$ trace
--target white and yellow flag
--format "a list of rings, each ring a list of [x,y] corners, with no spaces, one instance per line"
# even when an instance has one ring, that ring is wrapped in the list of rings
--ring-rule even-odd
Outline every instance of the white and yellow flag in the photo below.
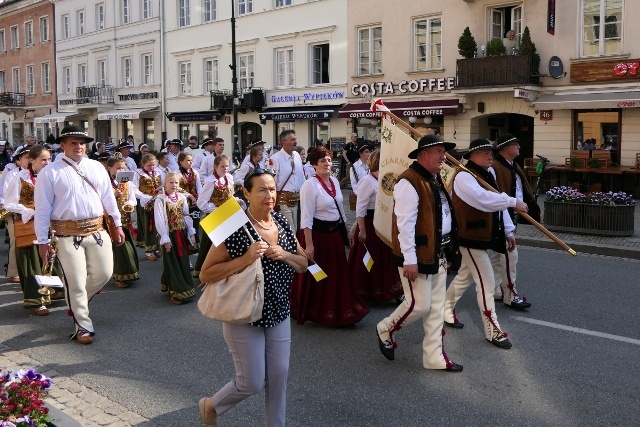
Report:
[[[322,280],[327,277],[327,274],[316,264],[311,264],[309,265],[308,266],[308,272],[310,272],[316,281],[317,282],[321,281]]]
[[[367,251],[363,259],[363,263],[368,272],[371,272],[372,267],[374,263],[369,251],[367,249]]]
[[[223,241],[249,221],[249,219],[235,198],[232,197],[212,212],[200,221],[200,225],[211,240],[214,246],[219,246]]]

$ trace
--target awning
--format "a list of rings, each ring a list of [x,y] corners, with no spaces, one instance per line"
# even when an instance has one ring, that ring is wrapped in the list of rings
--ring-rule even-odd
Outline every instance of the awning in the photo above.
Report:
[[[640,107],[640,92],[630,92],[625,92],[587,93],[567,93],[548,95],[544,95],[533,102],[536,109],[543,110],[576,109],[624,108],[633,108]]]
[[[70,121],[77,116],[80,116],[80,114],[71,112],[60,112],[34,118],[34,124],[53,123],[63,123],[66,121]]]
[[[287,120],[298,120],[331,119],[340,105],[323,105],[321,106],[302,106],[280,107],[272,107],[263,109],[260,115],[260,120],[276,120],[280,121]]]
[[[215,121],[220,121],[222,118],[219,111],[215,110],[208,110],[210,111],[190,112],[180,112],[168,113],[167,117],[170,121],[179,122],[185,122],[208,121],[208,122]]]
[[[423,116],[457,115],[459,101],[456,99],[445,99],[443,100],[417,101],[404,101],[406,102],[393,101],[385,102],[385,105],[396,115],[400,117]],[[374,113],[370,111],[371,103],[352,103],[343,107],[338,114],[338,118],[367,118],[382,117],[380,112]]]
[[[126,119],[139,119],[141,114],[153,111],[157,111],[155,107],[151,108],[125,109],[120,110],[116,110],[98,114],[98,120]]]

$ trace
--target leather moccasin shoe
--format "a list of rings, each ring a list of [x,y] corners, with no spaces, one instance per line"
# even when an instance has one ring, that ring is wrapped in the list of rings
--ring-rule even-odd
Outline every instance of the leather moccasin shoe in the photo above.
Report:
[[[499,348],[504,349],[511,349],[512,347],[512,343],[506,338],[502,336],[498,336],[500,337],[495,337],[490,340],[490,343]]]
[[[49,315],[49,311],[47,307],[43,306],[39,307],[34,310],[34,314],[38,316],[45,316]]]
[[[14,277],[10,277],[9,282],[12,283],[20,283],[20,277],[18,276],[12,276]]]
[[[449,372],[462,372],[463,370],[463,366],[452,362],[451,365],[447,366],[444,370],[444,371]]]
[[[450,322],[444,321],[444,325],[445,325],[448,327],[458,329],[462,329],[464,326],[464,324],[456,320],[454,322]]]
[[[376,335],[378,340],[379,348],[383,356],[392,362],[395,358],[395,352],[392,344],[385,344],[385,342],[381,339],[376,326]]]
[[[515,297],[511,302],[510,304],[505,303],[505,305],[517,310],[523,310],[531,307],[531,303],[525,301],[523,298],[519,297]]]
[[[93,337],[90,332],[80,329],[76,335],[76,339],[80,344],[87,345],[91,344],[93,341]]]

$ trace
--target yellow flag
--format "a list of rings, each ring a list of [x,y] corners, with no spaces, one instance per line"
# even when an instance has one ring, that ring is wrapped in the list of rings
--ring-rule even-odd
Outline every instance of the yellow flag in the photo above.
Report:
[[[374,262],[368,250],[367,251],[363,259],[363,262],[368,272],[371,272],[371,269],[374,263]]]
[[[219,246],[223,241],[249,221],[249,219],[238,202],[232,197],[200,221],[200,225],[211,240],[214,246]]]
[[[312,264],[308,266],[308,270],[312,275],[316,281],[317,283],[327,277],[327,274],[316,264]]]

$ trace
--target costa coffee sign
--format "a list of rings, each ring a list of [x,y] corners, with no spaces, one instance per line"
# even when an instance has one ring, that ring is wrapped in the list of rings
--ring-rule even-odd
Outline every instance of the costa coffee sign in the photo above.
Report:
[[[351,87],[351,94],[354,96],[369,95],[373,96],[390,95],[397,93],[413,93],[449,91],[454,89],[456,81],[454,77],[443,77],[439,78],[434,78],[414,80],[404,80],[397,83],[391,82],[381,82],[354,84]]]

